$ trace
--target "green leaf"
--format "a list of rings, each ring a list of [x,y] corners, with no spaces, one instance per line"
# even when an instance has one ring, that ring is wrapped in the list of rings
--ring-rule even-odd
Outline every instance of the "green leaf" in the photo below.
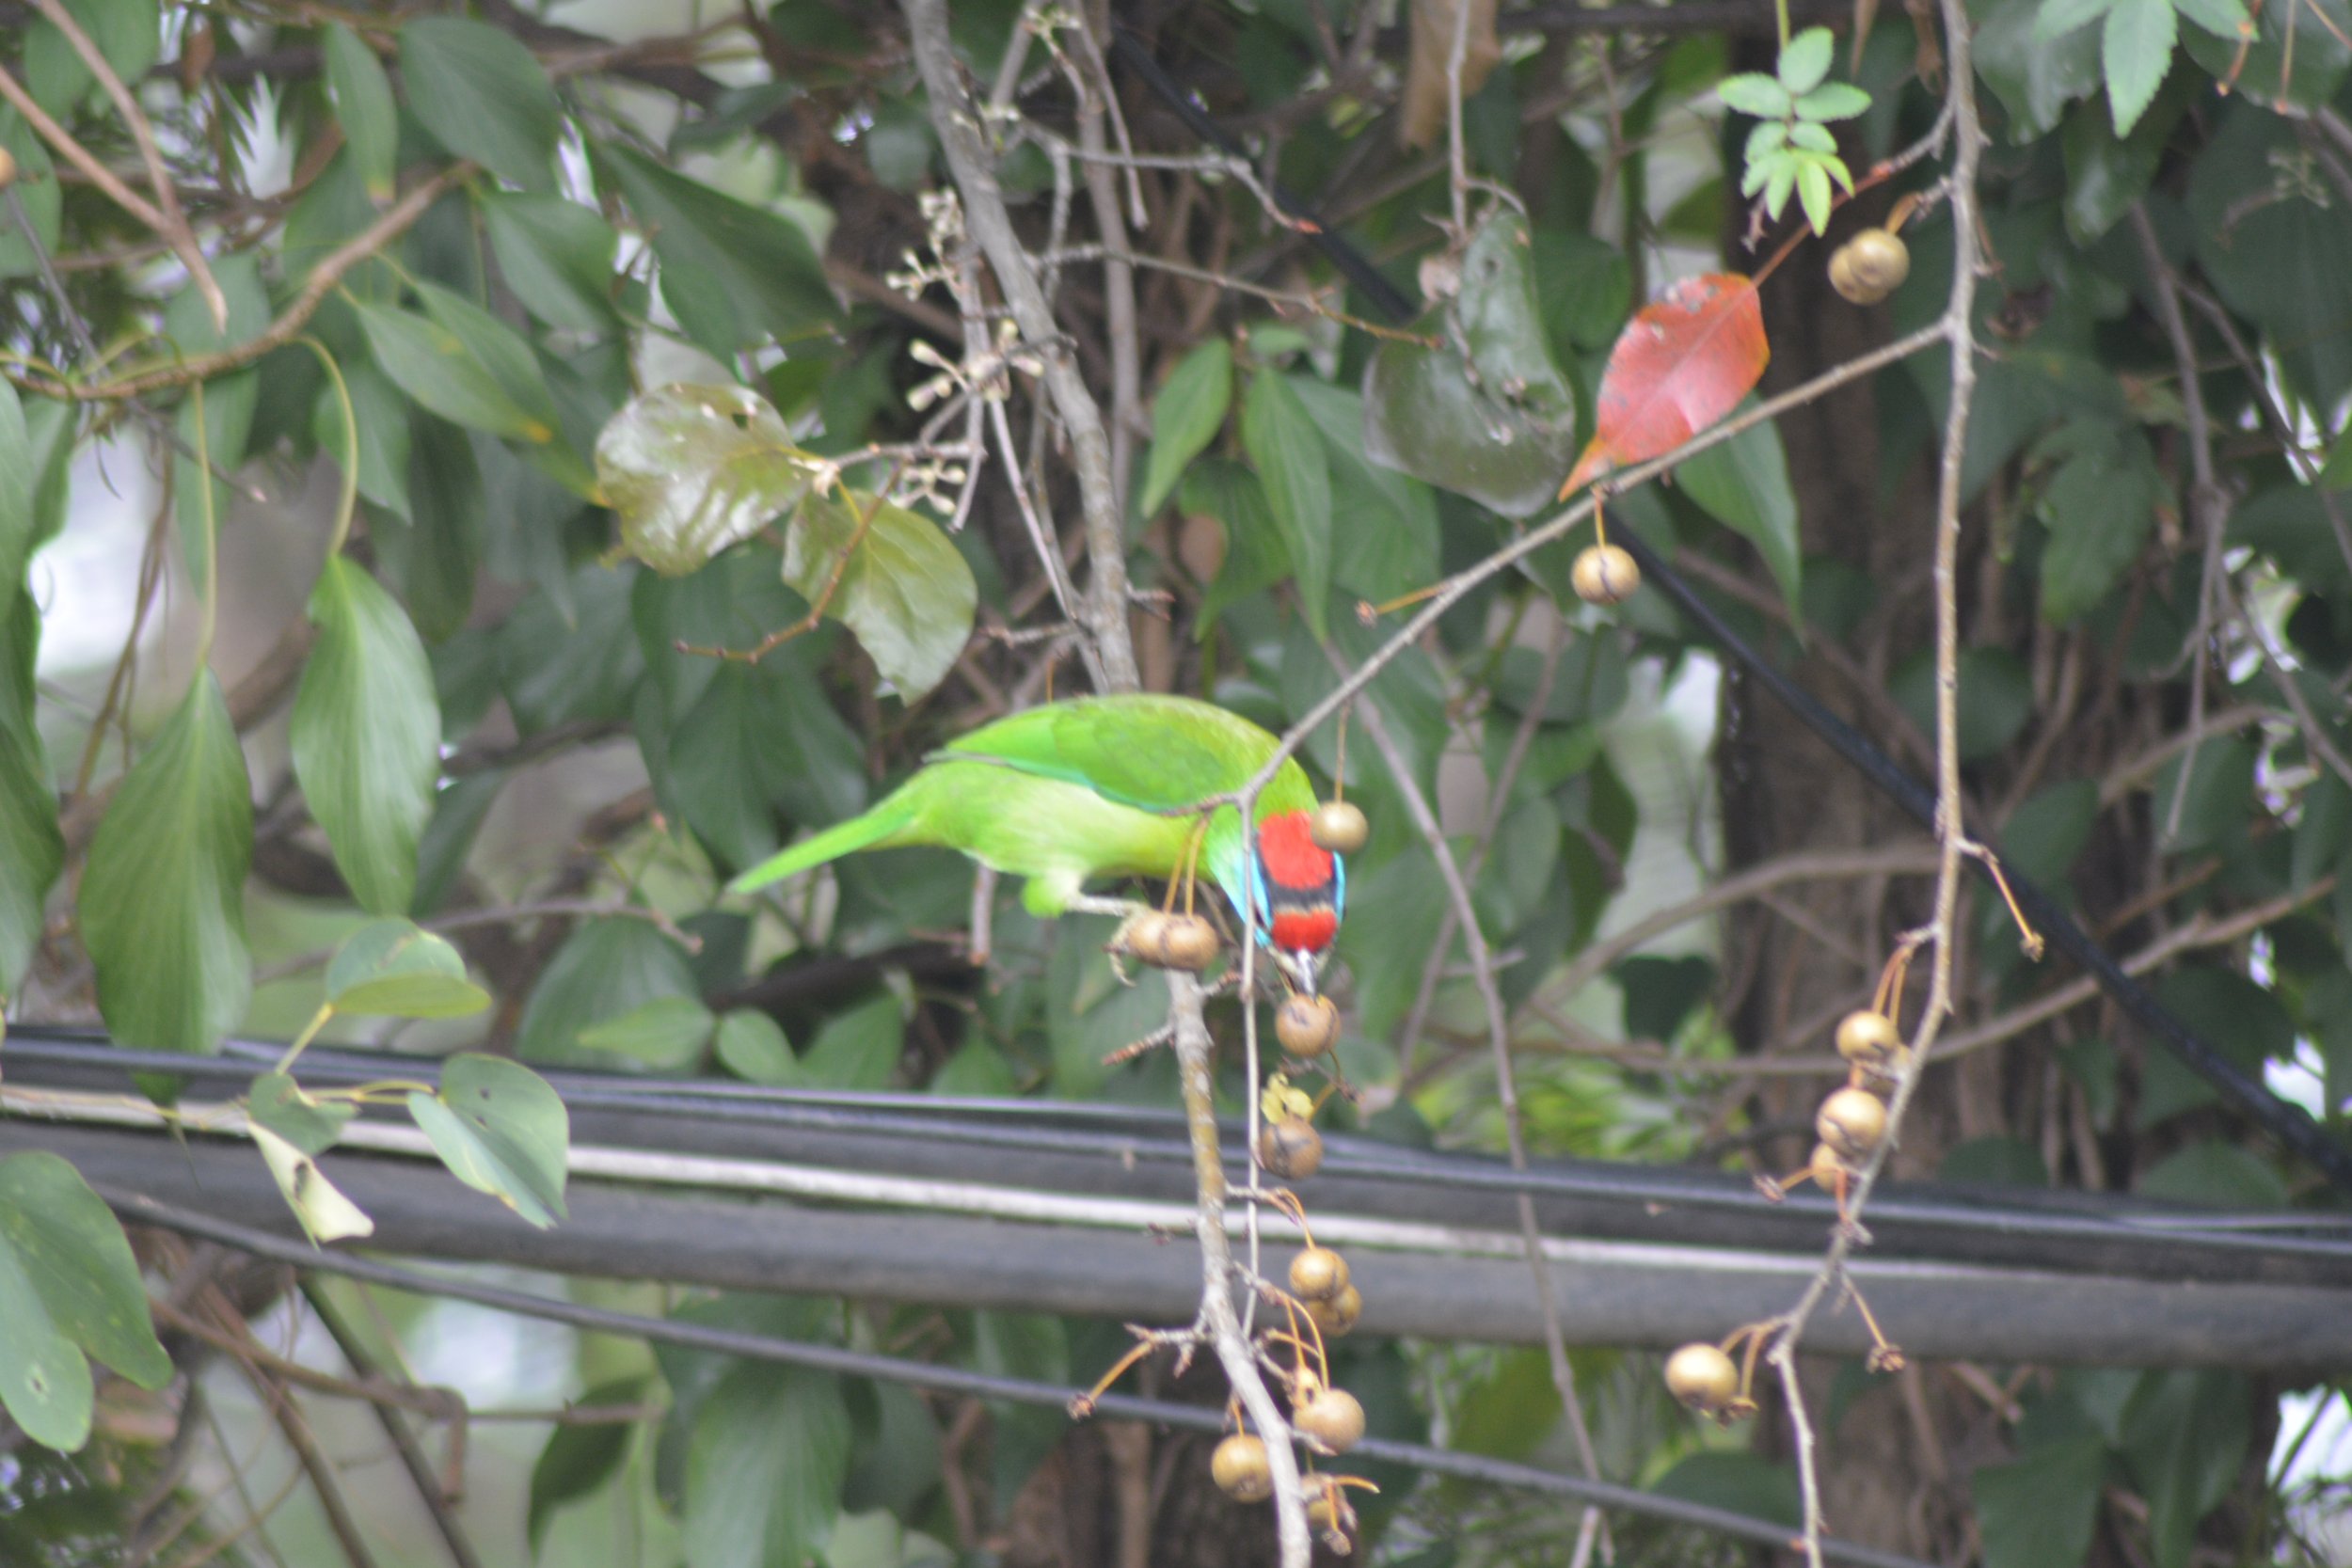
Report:
[[[1291,386],[1323,436],[1332,486],[1334,517],[1350,519],[1349,549],[1335,550],[1334,578],[1341,587],[1376,603],[1421,587],[1439,575],[1439,521],[1435,496],[1424,482],[1394,468],[1368,461],[1364,451],[1366,415],[1359,394],[1310,378],[1298,378]]]
[[[2177,16],[2171,0],[2117,0],[2106,13],[2102,41],[2102,56],[2116,135],[2126,136],[2152,102],[2170,62],[2177,35]]]
[[[1722,1451],[1692,1453],[1678,1462],[1648,1488],[1653,1493],[1762,1517],[1797,1529],[1801,1516],[1798,1483],[1792,1466],[1752,1453]]]
[[[2176,1151],[2144,1173],[2134,1185],[2138,1196],[2191,1205],[2240,1209],[2283,1209],[2291,1202],[2288,1191],[2277,1169],[2237,1145],[2207,1140]]]
[[[472,159],[510,183],[536,191],[553,188],[552,164],[561,127],[561,111],[546,72],[528,48],[506,29],[461,17],[427,17],[404,23],[398,30],[402,73],[415,119],[428,135],[455,156]]]
[[[580,1047],[627,1055],[656,1070],[674,1074],[693,1069],[711,1038],[716,1021],[713,1014],[695,996],[664,996],[653,998],[626,1013],[582,1029],[577,1037]]]
[[[1838,121],[1859,117],[1870,108],[1873,100],[1867,91],[1850,84],[1830,82],[1823,84],[1796,100],[1792,111],[1803,120],[1818,122]]]
[[[2352,248],[2352,212],[2314,171],[2292,120],[2242,104],[2221,118],[2218,130],[2192,165],[2186,205],[2198,264],[2231,308],[2259,325],[2289,385],[2303,396],[2330,408],[2352,388],[2352,337],[2342,330],[2352,315],[2352,271],[2338,263]],[[2296,55],[2298,64],[2332,41],[2305,17]],[[2297,8],[2265,8],[2265,24],[2282,8],[2290,16],[2302,14]],[[2265,198],[2248,205],[2249,193]]]
[[[362,908],[378,914],[396,914],[408,909],[414,890],[419,838],[433,808],[442,724],[424,647],[402,608],[358,563],[338,555],[326,562],[308,609],[320,632],[297,689],[289,727],[293,766],[312,816],[326,832],[336,863]]]
[[[1970,0],[1970,11],[1978,26],[1976,56],[1979,71],[2008,113],[2011,143],[2026,143],[2055,128],[2068,103],[2096,92],[2101,85],[2098,33],[2084,24],[2105,10],[2105,6],[2052,37],[2041,34],[2036,0]]]
[[[13,388],[0,387],[0,999],[8,996],[29,965],[41,935],[44,899],[63,866],[64,846],[45,752],[35,719],[37,654],[40,631],[37,603],[23,582],[37,531],[37,466],[31,441]]]
[[[612,332],[618,322],[611,294],[618,235],[595,209],[555,195],[485,190],[477,197],[501,276],[527,309],[549,326],[598,333]]]
[[[731,361],[738,350],[768,340],[789,341],[827,330],[838,316],[821,263],[803,230],[771,212],[746,204],[675,173],[626,147],[603,145],[597,149],[599,166],[610,173],[649,238],[661,268],[661,294],[688,334],[723,362]]]
[[[1532,266],[1539,252],[1517,214],[1500,210],[1484,221],[1461,257],[1460,288],[1443,309],[1419,324],[1423,333],[1442,341],[1437,349],[1399,339],[1381,343],[1364,378],[1360,436],[1335,446],[1473,499],[1506,516],[1525,518],[1551,504],[1562,472],[1575,460],[1577,399],[1551,353]],[[1353,561],[1358,547],[1352,531],[1340,558]],[[1601,293],[1613,309],[1616,303],[1605,281]],[[1313,397],[1303,379],[1295,384],[1302,397]]]
[[[2030,676],[2016,657],[2003,649],[1979,647],[1962,650],[1959,661],[1959,745],[1963,761],[1979,760],[2003,750],[2021,733],[2036,707]],[[1935,688],[1932,654],[1924,650],[1899,667],[1889,684],[1889,693],[1928,736],[1935,734]]]
[[[633,1068],[636,1064],[581,1048],[580,1034],[598,1022],[623,1015],[648,1000],[662,996],[699,997],[699,989],[685,953],[666,936],[643,920],[615,916],[583,923],[566,941],[541,974],[517,1029],[515,1051],[524,1059],[564,1065]]]
[[[1754,544],[1781,589],[1791,614],[1799,623],[1803,561],[1798,532],[1799,518],[1785,451],[1777,426],[1768,420],[1689,459],[1676,467],[1677,483],[1698,506]],[[1741,410],[1753,406],[1753,395],[1740,404]]]
[[[904,1045],[905,1019],[898,995],[885,991],[828,1020],[810,1042],[800,1063],[803,1081],[815,1086],[848,1089],[878,1089],[890,1087]]]
[[[468,978],[464,959],[451,943],[404,919],[382,919],[364,926],[343,941],[329,962],[326,977],[326,1001],[339,1014],[428,1019],[469,1016],[489,1006],[489,994]]]
[[[605,499],[619,515],[622,548],[667,576],[694,572],[716,555],[797,508],[827,472],[823,460],[799,447],[771,404],[755,392],[735,386],[672,384],[640,394],[612,416],[597,436],[596,470]]]
[[[516,1061],[463,1053],[446,1060],[437,1097],[412,1091],[407,1100],[411,1115],[453,1174],[468,1185],[500,1199],[532,1226],[546,1228],[563,1215],[568,1146],[568,1118],[561,1098],[542,1078]]]
[[[122,781],[91,844],[78,900],[83,941],[96,967],[99,1007],[113,1036],[122,1043],[145,1049],[208,1053],[242,1019],[252,988],[242,896],[252,850],[252,816],[246,762],[217,681],[205,670]]]
[[[786,535],[782,578],[814,606],[840,571],[822,612],[848,626],[896,694],[910,704],[936,687],[964,650],[976,615],[978,590],[968,562],[938,526],[915,513],[862,491],[811,495]]]
[[[2229,1495],[2240,1471],[2250,1439],[2251,1391],[2242,1375],[2219,1370],[2148,1372],[2124,1409],[2121,1446],[2136,1484],[2150,1507],[2148,1522],[2155,1568],[2186,1568],[2199,1522]]]
[[[24,206],[26,225],[23,227],[13,220],[0,224],[0,278],[37,277],[41,271],[40,257],[56,254],[59,244],[62,206],[61,189],[46,147],[37,132],[11,108],[0,108],[0,146],[13,156],[18,173],[13,188]],[[32,238],[28,240],[24,227],[30,227]]]
[[[1793,97],[1801,97],[1820,86],[1826,78],[1834,59],[1834,38],[1827,27],[1814,26],[1799,31],[1781,52],[1776,70],[1778,83]]]
[[[479,353],[483,345],[427,317],[394,308],[362,301],[354,305],[376,362],[395,384],[424,408],[458,424],[532,443],[545,443],[556,438],[552,404],[535,408],[519,404]]]
[[[431,282],[418,281],[415,290],[432,322],[462,345],[471,361],[485,371],[513,406],[521,410],[529,422],[518,436],[555,477],[584,495],[593,489],[592,476],[563,441],[560,417],[542,367],[529,343],[512,326],[459,293]],[[544,464],[551,456],[560,456],[562,463]]]
[[[357,1113],[357,1104],[347,1100],[321,1101],[308,1094],[288,1073],[274,1070],[256,1077],[246,1095],[246,1113],[253,1123],[267,1130],[303,1155],[316,1156],[334,1145],[342,1131]]]
[[[31,1436],[52,1447],[77,1448],[88,1432],[90,1383],[84,1352],[145,1389],[160,1389],[172,1379],[174,1367],[154,1335],[140,1271],[116,1217],[69,1163],[54,1154],[37,1149],[0,1158],[0,1401]]]
[[[1242,420],[1243,443],[1258,474],[1294,570],[1301,610],[1318,640],[1326,637],[1332,563],[1330,481],[1324,444],[1296,392],[1279,373],[1264,369],[1253,376],[1245,400]]]
[[[340,365],[358,432],[358,487],[362,498],[408,520],[411,513],[408,483],[411,439],[409,405],[372,359],[355,357]],[[318,447],[340,462],[346,460],[345,444],[347,436],[342,405],[330,383],[322,383],[313,413],[312,436]]]
[[[377,566],[403,599],[421,636],[438,643],[457,633],[469,617],[481,557],[483,520],[486,503],[479,467],[467,434],[444,420],[415,410],[411,423],[407,487],[413,502],[409,521],[381,514],[372,515],[372,539],[378,551]]]
[[[639,1428],[625,1422],[601,1422],[593,1424],[556,1426],[534,1465],[530,1481],[526,1535],[534,1557],[539,1552],[547,1525],[560,1507],[596,1493],[620,1469]],[[589,1406],[630,1404],[642,1397],[645,1380],[633,1377],[600,1383],[582,1395],[580,1402]]]
[[[66,8],[120,80],[135,87],[155,63],[160,51],[160,14],[156,0],[65,0]],[[63,32],[45,18],[35,18],[24,33],[24,77],[36,102],[56,118],[71,120],[84,102],[112,112],[92,73]]]
[[[1970,1481],[1982,1536],[1985,1568],[2078,1568],[2087,1560],[2097,1516],[2106,1468],[2106,1446],[2096,1438],[2082,1438],[2038,1448],[2015,1464],[1979,1465]]]
[[[2041,563],[2041,607],[2043,617],[2055,625],[2066,625],[2099,606],[2137,556],[2152,528],[2163,483],[2145,436],[2137,425],[2078,420],[2064,432],[2074,451],[2048,484],[2036,511],[2052,534]]]
[[[784,1029],[769,1014],[747,1008],[735,1008],[723,1015],[718,1022],[715,1050],[719,1060],[730,1071],[748,1082],[787,1087],[803,1082],[798,1063]]]
[[[2119,0],[2042,0],[2033,21],[2031,34],[2034,40],[2044,42],[2056,40],[2106,15]]]
[[[348,26],[337,21],[325,28],[325,50],[329,97],[368,196],[380,204],[393,196],[398,137],[397,112],[389,77],[374,52]]]
[[[829,1373],[771,1365],[737,1364],[695,1412],[685,1468],[684,1539],[686,1559],[699,1568],[799,1568],[824,1544],[838,1513],[852,1437],[851,1419],[837,1379]]]
[[[2344,0],[2298,0],[2295,6],[2263,5],[2252,18],[2251,43],[2245,43],[2241,26],[2248,19],[2238,0],[2175,0],[2176,9],[2193,25],[2182,40],[2193,59],[2218,79],[2234,72],[2242,87],[2266,107],[2281,96],[2292,108],[2309,111],[2330,103],[2352,65],[2352,8]]]
[[[2108,231],[2145,195],[2156,170],[2169,125],[2148,120],[2127,138],[2115,135],[2110,117],[2099,113],[2095,105],[2084,104],[2067,115],[2061,145],[2068,178],[2064,208],[2068,230],[2078,245],[2089,246]]]
[[[1825,233],[1830,215],[1833,195],[1829,174],[1821,163],[1814,159],[1807,159],[1799,166],[1797,173],[1797,187],[1801,206],[1816,234]]]
[[[1717,84],[1717,90],[1724,104],[1734,111],[1766,120],[1781,121],[1791,112],[1793,99],[1786,88],[1773,77],[1758,73],[1741,73],[1726,77]]]
[[[1187,466],[1209,444],[1224,422],[1232,398],[1232,348],[1221,337],[1200,344],[1177,364],[1154,402],[1152,437],[1140,500],[1140,513],[1148,517],[1157,513]]]
[[[257,1122],[248,1129],[268,1170],[304,1231],[314,1245],[373,1234],[374,1222],[326,1177],[313,1158],[270,1128]]]

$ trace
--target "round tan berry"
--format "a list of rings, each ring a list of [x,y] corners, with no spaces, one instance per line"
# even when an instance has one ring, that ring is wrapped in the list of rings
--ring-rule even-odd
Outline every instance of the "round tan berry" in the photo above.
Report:
[[[1345,1452],[1360,1441],[1365,1433],[1365,1415],[1359,1402],[1343,1389],[1326,1386],[1300,1403],[1294,1412],[1293,1422],[1295,1429],[1331,1453]]]
[[[1851,1163],[1866,1160],[1884,1139],[1887,1126],[1886,1107],[1877,1097],[1858,1088],[1847,1087],[1836,1091],[1824,1101],[1816,1117],[1816,1131],[1821,1142],[1839,1157]]]
[[[1216,958],[1221,948],[1221,942],[1214,927],[1207,919],[1197,915],[1174,914],[1164,917],[1168,922],[1162,943],[1160,966],[1197,974],[1206,969]]]
[[[1341,1028],[1337,1007],[1327,997],[1294,993],[1281,1004],[1276,1014],[1276,1034],[1284,1051],[1301,1057],[1314,1057],[1329,1052],[1340,1037]]]
[[[1812,1152],[1808,1164],[1811,1180],[1824,1191],[1835,1192],[1841,1178],[1851,1174],[1851,1168],[1827,1143],[1818,1143]]]
[[[1851,255],[1849,248],[1841,245],[1833,253],[1827,269],[1829,279],[1836,293],[1851,303],[1866,305],[1878,303],[1878,299],[1856,282],[1853,275]]]
[[[1120,933],[1120,947],[1128,955],[1144,964],[1153,967],[1165,967],[1167,963],[1167,941],[1171,916],[1157,911],[1145,911],[1129,920]]]
[[[1212,1474],[1217,1487],[1238,1502],[1258,1502],[1272,1497],[1273,1481],[1264,1442],[1253,1433],[1234,1433],[1223,1438],[1212,1454]]]
[[[1363,1303],[1359,1288],[1351,1282],[1333,1297],[1327,1300],[1310,1300],[1306,1302],[1307,1312],[1326,1338],[1345,1337],[1359,1320]]]
[[[1572,587],[1581,600],[1595,605],[1613,606],[1629,598],[1640,585],[1641,572],[1631,554],[1619,546],[1606,544],[1588,546],[1579,552],[1571,567]]]
[[[1294,1257],[1287,1272],[1292,1292],[1303,1301],[1329,1300],[1337,1296],[1349,1286],[1350,1272],[1345,1260],[1339,1253],[1327,1247],[1311,1246]]]
[[[1717,1346],[1703,1341],[1684,1345],[1670,1355],[1665,1368],[1665,1380],[1672,1394],[1686,1406],[1703,1414],[1717,1415],[1728,1408],[1739,1393],[1739,1372],[1728,1355]]]
[[[1855,285],[1872,294],[1872,303],[1889,296],[1907,277],[1911,261],[1906,245],[1896,235],[1883,228],[1867,228],[1854,234],[1842,248],[1848,253],[1850,274]]]
[[[1901,1046],[1899,1031],[1891,1019],[1875,1009],[1866,1008],[1850,1012],[1838,1023],[1836,1033],[1836,1048],[1842,1058],[1854,1065],[1876,1068],[1887,1062]]]
[[[1257,1147],[1259,1164],[1271,1174],[1286,1181],[1311,1177],[1320,1168],[1324,1156],[1324,1143],[1315,1128],[1304,1119],[1287,1118],[1266,1122],[1261,1132]]]
[[[1335,1552],[1345,1553],[1356,1523],[1355,1512],[1337,1484],[1330,1484],[1308,1501],[1306,1513],[1310,1526]]]
[[[1353,803],[1332,800],[1318,806],[1310,818],[1310,839],[1316,847],[1332,853],[1352,854],[1361,849],[1368,838],[1368,822],[1362,811]]]

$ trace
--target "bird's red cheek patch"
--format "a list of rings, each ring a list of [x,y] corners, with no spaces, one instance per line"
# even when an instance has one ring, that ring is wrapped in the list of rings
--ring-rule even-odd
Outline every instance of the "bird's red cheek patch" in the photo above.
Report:
[[[1279,887],[1298,890],[1320,890],[1332,880],[1334,874],[1333,856],[1311,842],[1308,816],[1303,811],[1273,815],[1260,823],[1257,832],[1259,854],[1269,879]]]
[[[1268,933],[1273,946],[1283,952],[1322,951],[1334,941],[1339,919],[1331,908],[1325,906],[1311,909],[1283,911],[1274,916]]]

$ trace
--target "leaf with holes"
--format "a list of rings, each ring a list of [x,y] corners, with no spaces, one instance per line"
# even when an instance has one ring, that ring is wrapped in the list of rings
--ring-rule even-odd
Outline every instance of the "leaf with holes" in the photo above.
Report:
[[[785,540],[783,579],[827,615],[848,626],[902,701],[913,702],[937,686],[964,649],[975,619],[978,590],[969,565],[941,528],[913,512],[864,492],[812,494]]]
[[[313,1245],[373,1234],[373,1221],[324,1175],[313,1157],[258,1120],[250,1129],[251,1135],[284,1199]]]
[[[761,396],[739,387],[672,384],[641,394],[614,414],[598,435],[595,458],[599,487],[619,516],[622,548],[668,577],[691,573],[718,554],[799,507],[827,471],[821,460],[796,446],[777,411]]]
[[[528,1223],[545,1229],[564,1213],[564,1193],[568,1149],[568,1117],[560,1097],[540,1076],[516,1062],[466,1053],[448,1059],[437,1096],[412,1091],[407,1100],[411,1114],[451,1172],[460,1180],[504,1202]]]
[[[251,1123],[267,1130],[303,1155],[315,1156],[332,1146],[357,1112],[357,1105],[349,1100],[321,1101],[305,1092],[290,1075],[280,1070],[257,1076],[246,1094],[246,1112]]]
[[[28,1436],[51,1448],[77,1449],[89,1434],[93,1386],[85,1352],[145,1389],[161,1389],[173,1375],[172,1363],[154,1335],[139,1269],[118,1220],[69,1163],[47,1151],[26,1151],[0,1160],[0,1403]]]
[[[1728,414],[1760,379],[1770,354],[1755,283],[1739,275],[1710,274],[1678,282],[1633,317],[1612,350],[1598,394],[1597,432],[1559,493],[1562,499],[1616,468],[1667,454]]]

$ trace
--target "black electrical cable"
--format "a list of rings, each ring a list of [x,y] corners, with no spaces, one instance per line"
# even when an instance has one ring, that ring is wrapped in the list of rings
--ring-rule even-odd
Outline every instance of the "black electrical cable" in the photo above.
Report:
[[[1384,313],[1399,325],[1409,324],[1419,313],[1410,300],[1354,246],[1327,229],[1304,202],[1275,182],[1269,189],[1283,216],[1299,225],[1301,232]],[[1112,51],[1196,136],[1231,157],[1248,162],[1248,151],[1210,118],[1155,60],[1147,47],[1121,24],[1114,22],[1111,28]]]
[[[162,1202],[145,1194],[102,1186],[100,1194],[124,1220],[198,1237],[309,1272],[329,1273],[424,1296],[465,1301],[496,1310],[692,1350],[824,1370],[1009,1402],[1067,1409],[1077,1388],[755,1334],[683,1321],[629,1314],[437,1275],[317,1247]],[[1350,1451],[1365,1457],[1498,1486],[1537,1491],[1788,1549],[1794,1547],[1791,1529],[1774,1522],[1605,1482],[1406,1442],[1367,1438]],[[1226,1429],[1222,1409],[1108,1393],[1094,1402],[1100,1416],[1211,1433]],[[1915,1559],[1824,1537],[1822,1556],[1861,1568],[1931,1568]]]
[[[2050,896],[2013,868],[2004,871],[2010,889],[2026,914],[2055,946],[2074,959],[2129,1016],[2154,1034],[2178,1058],[2246,1115],[2317,1168],[2341,1191],[2352,1195],[2352,1149],[2329,1136],[2305,1110],[2285,1101],[2239,1069],[2138,983]],[[1916,820],[1933,830],[1936,812],[1935,794],[1761,656],[1633,531],[1620,529],[1616,541],[1633,556],[1645,576],[1727,656],[1793,712],[1804,724]],[[1979,859],[1975,868],[1989,884],[1993,881],[1992,866]],[[1998,846],[1980,839],[1997,856]]]
[[[1179,1116],[1138,1108],[1104,1107],[1126,1131],[1087,1130],[1068,1125],[1076,1104],[1053,1105],[1058,1125],[1024,1126],[1010,1116],[1033,1101],[976,1101],[876,1091],[850,1094],[551,1069],[544,1074],[575,1112],[610,1112],[700,1123],[725,1122],[921,1143],[956,1143],[1016,1152],[1176,1166],[1189,1166],[1191,1150]],[[2152,1274],[2186,1245],[2274,1261],[2297,1257],[2340,1265],[2352,1259],[2352,1239],[2342,1217],[2136,1209],[2052,1208],[1893,1188],[1877,1195],[1872,1216],[1883,1227],[1914,1225],[1937,1233],[1935,1255],[1958,1261],[1996,1261],[1971,1237],[2138,1247]],[[1422,1150],[1335,1132],[1327,1137],[1325,1174],[1412,1185],[1614,1204],[1653,1215],[1682,1210],[1832,1221],[1835,1205],[1802,1193],[1772,1204],[1747,1182],[1668,1167],[1542,1164],[1522,1174],[1479,1155]],[[8,1039],[12,1081],[23,1086],[45,1069],[174,1075],[238,1087],[280,1051],[253,1042],[230,1041],[223,1057],[200,1057],[119,1048],[101,1037],[21,1024]],[[348,1086],[389,1079],[437,1079],[441,1066],[436,1059],[318,1046],[304,1057],[304,1077],[315,1086]],[[1236,1138],[1227,1140],[1237,1175],[1247,1175]],[[1642,1230],[1667,1240],[1671,1224],[1660,1219]],[[994,1114],[977,1117],[961,1114],[977,1102]]]

